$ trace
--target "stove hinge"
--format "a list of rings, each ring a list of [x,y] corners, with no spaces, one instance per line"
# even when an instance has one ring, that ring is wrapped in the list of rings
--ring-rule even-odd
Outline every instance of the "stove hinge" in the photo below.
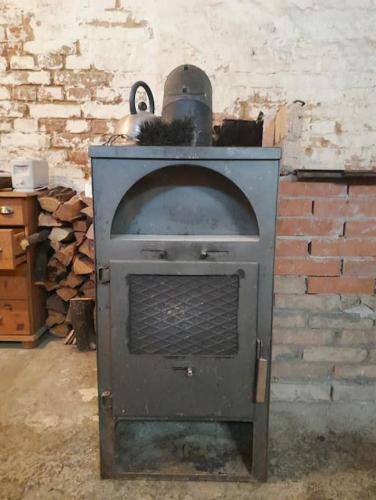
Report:
[[[107,412],[111,412],[112,410],[112,392],[108,390],[106,390],[101,393],[101,405],[103,409]]]
[[[263,343],[261,339],[257,338],[256,341],[256,361],[257,365],[256,374],[256,382],[255,403],[265,403],[266,395],[266,388],[268,368],[268,361],[263,355]]]
[[[97,279],[99,283],[104,284],[109,283],[110,281],[110,270],[109,266],[99,266],[98,268]]]

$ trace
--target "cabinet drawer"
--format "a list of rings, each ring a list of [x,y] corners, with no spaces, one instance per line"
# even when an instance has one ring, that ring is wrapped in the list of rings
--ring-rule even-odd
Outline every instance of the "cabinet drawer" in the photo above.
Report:
[[[22,249],[20,245],[21,240],[26,236],[23,230],[12,228],[14,229],[0,229],[0,269],[15,269],[17,265],[26,260],[26,254]]]
[[[28,299],[28,292],[27,269],[26,262],[17,267],[15,271],[0,271],[0,299],[7,300],[13,300]]]
[[[12,226],[16,225],[20,226],[24,225],[25,221],[24,212],[24,206],[25,200],[18,198],[0,198],[0,226]]]
[[[20,335],[28,335],[30,332],[28,305],[27,301],[8,301],[0,301],[0,335],[7,335],[11,334]]]

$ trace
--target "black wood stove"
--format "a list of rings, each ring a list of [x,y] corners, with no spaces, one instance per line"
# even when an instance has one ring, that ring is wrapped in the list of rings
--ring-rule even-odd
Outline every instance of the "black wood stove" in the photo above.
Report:
[[[266,480],[272,308],[273,269],[279,148],[91,147],[95,224],[97,287],[98,366],[101,461],[102,477],[192,478],[230,480],[248,480],[252,475],[261,480]]]

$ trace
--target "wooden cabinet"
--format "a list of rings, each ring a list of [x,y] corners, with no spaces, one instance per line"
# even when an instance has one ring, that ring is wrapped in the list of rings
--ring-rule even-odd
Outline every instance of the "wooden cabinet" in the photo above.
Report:
[[[37,248],[29,246],[26,251],[20,246],[21,240],[38,231],[38,216],[39,208],[36,193],[25,193],[10,191],[0,191],[0,341],[12,341],[21,342],[24,347],[31,348],[36,346],[39,338],[45,331],[45,292],[34,285],[33,274],[34,261]]]

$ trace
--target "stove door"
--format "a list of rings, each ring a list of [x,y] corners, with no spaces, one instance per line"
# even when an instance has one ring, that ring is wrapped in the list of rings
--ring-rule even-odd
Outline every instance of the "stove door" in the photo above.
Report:
[[[183,418],[188,417],[238,418],[251,419],[254,387],[257,316],[258,263],[205,262],[136,262],[112,261],[111,266],[111,323],[113,406],[114,415],[120,417],[168,417]]]

